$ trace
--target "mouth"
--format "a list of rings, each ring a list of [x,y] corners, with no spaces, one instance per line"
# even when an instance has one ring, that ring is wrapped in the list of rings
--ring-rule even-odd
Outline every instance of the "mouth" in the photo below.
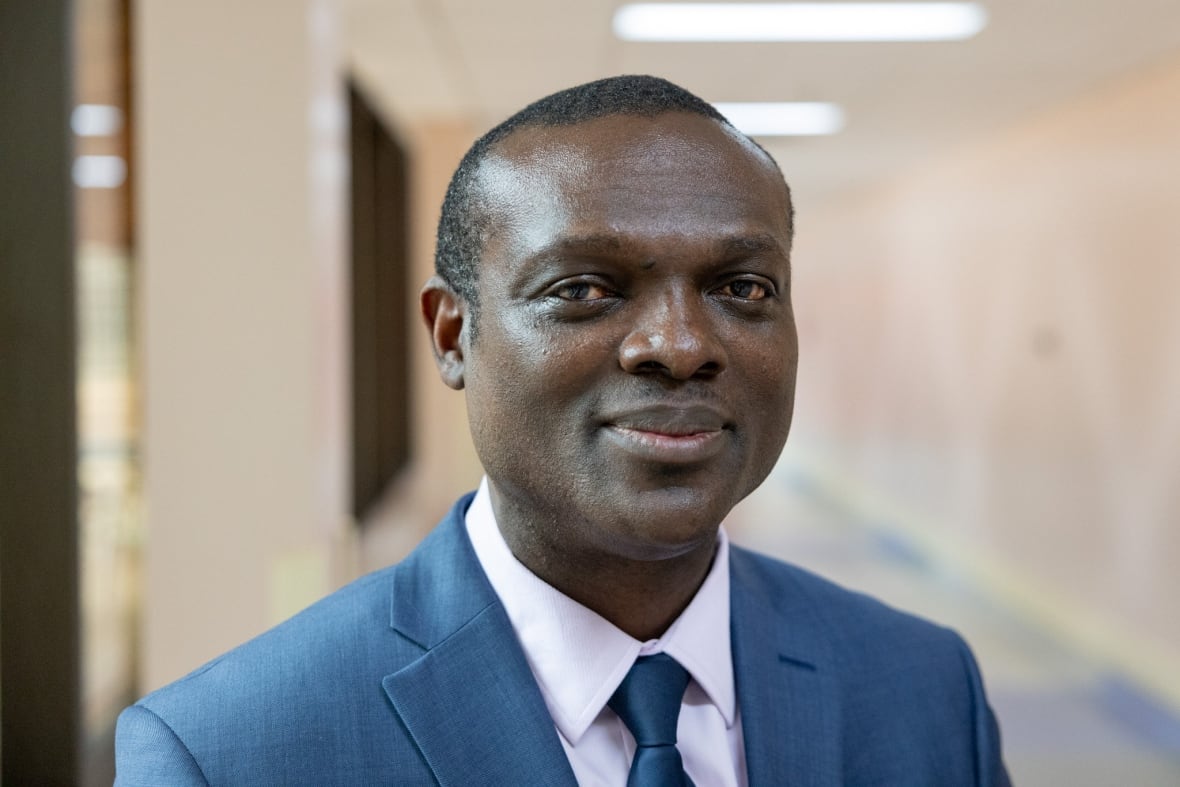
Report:
[[[604,425],[605,435],[615,446],[638,458],[652,462],[672,464],[690,464],[702,462],[716,455],[724,448],[728,422],[723,415],[712,408],[694,406],[690,407],[657,407],[634,411],[610,417]]]

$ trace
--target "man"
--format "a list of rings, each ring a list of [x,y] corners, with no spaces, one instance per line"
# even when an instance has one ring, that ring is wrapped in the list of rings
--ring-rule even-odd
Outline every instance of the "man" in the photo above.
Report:
[[[1006,785],[995,723],[969,650],[956,635],[786,565],[729,545],[719,524],[733,506],[766,478],[787,439],[798,349],[790,299],[791,199],[781,173],[770,157],[697,97],[654,77],[619,77],[565,90],[528,107],[474,144],[453,179],[440,220],[437,272],[420,299],[443,382],[466,392],[472,433],[487,477],[405,562],[359,580],[278,627],[131,707],[120,719],[117,752],[120,784],[767,785]]]

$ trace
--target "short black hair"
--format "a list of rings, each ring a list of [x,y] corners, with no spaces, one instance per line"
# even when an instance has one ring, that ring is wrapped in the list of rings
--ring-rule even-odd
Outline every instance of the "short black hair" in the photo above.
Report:
[[[645,75],[624,75],[597,80],[554,93],[527,106],[480,137],[466,153],[451,179],[443,204],[438,228],[435,261],[435,271],[475,311],[478,307],[478,283],[480,260],[490,218],[478,200],[478,169],[493,147],[517,130],[525,127],[573,125],[611,115],[632,115],[650,117],[669,112],[685,112],[707,117],[733,129],[732,124],[710,104],[692,93],[662,78]],[[754,143],[777,168],[775,161],[763,148]]]

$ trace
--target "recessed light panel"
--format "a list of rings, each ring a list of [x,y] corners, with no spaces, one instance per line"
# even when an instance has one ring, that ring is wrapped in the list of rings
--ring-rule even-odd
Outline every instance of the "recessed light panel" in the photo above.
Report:
[[[630,41],[692,42],[917,41],[960,40],[976,35],[987,23],[987,14],[980,4],[968,2],[832,3],[640,3],[621,6],[614,16],[613,27],[618,38]]]
[[[787,102],[727,103],[722,102],[712,105],[739,130],[750,136],[794,136],[825,135],[837,133],[844,127],[844,116],[840,107],[834,104],[822,102]]]

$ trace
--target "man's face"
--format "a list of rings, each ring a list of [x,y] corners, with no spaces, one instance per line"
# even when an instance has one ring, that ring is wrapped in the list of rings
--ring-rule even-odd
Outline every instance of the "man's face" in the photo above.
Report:
[[[524,128],[503,139],[479,172],[491,222],[480,269],[478,329],[465,331],[462,375],[475,445],[489,477],[498,517],[508,540],[563,560],[661,559],[712,547],[717,525],[737,502],[762,482],[778,457],[790,427],[797,358],[797,341],[790,298],[788,196],[776,169],[752,146],[712,120],[681,112],[654,117],[612,116],[567,127]]]

